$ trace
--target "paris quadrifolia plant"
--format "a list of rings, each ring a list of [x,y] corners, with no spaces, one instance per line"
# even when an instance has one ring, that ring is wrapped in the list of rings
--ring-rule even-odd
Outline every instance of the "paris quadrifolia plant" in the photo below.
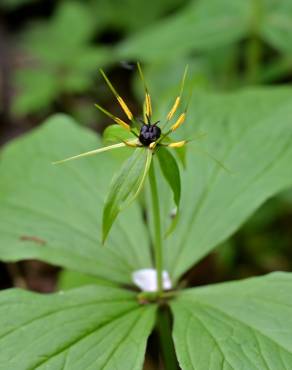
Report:
[[[230,237],[265,200],[292,185],[292,126],[291,89],[267,91],[257,89],[225,94],[207,94],[197,91],[194,107],[191,103],[186,67],[175,98],[160,117],[152,113],[152,102],[140,65],[136,65],[144,87],[145,99],[139,116],[134,116],[132,108],[122,99],[103,71],[102,75],[126,117],[116,117],[100,106],[95,106],[115,122],[102,134],[107,146],[98,149],[100,139],[65,115],[56,115],[39,128],[7,146],[0,158],[0,258],[7,263],[27,259],[38,259],[64,268],[68,284],[60,283],[60,290],[52,294],[42,295],[19,289],[9,289],[0,292],[0,370],[48,369],[141,370],[144,362],[155,369],[212,370],[226,369],[273,370],[292,369],[292,316],[291,273],[280,273],[205,286],[192,287],[198,269],[193,269],[194,265]],[[210,151],[216,150],[236,173],[230,176],[204,158],[196,157],[194,139],[205,134],[195,131],[198,126],[207,132]],[[95,149],[54,163],[61,163],[82,157],[81,163],[72,162],[59,167],[51,166],[50,160],[65,157],[63,135],[67,135],[66,153]],[[224,260],[229,265],[232,255],[229,243],[225,243],[226,249],[217,250],[214,261]],[[124,163],[105,152],[104,157],[83,158],[118,148]],[[118,169],[110,185],[104,173],[118,165]],[[208,281],[218,280],[208,270]],[[190,132],[193,137],[179,136],[180,132]],[[192,114],[202,118],[197,126]],[[118,215],[131,204],[130,210]],[[208,261],[200,266],[211,266]]]
[[[137,63],[137,69],[144,87],[145,98],[143,105],[143,118],[135,117],[125,101],[119,94],[103,70],[100,71],[105,81],[115,97],[127,119],[122,119],[112,114],[98,104],[94,104],[98,109],[113,120],[115,124],[111,126],[115,135],[118,127],[120,142],[73,156],[53,163],[60,164],[65,162],[90,156],[107,151],[128,147],[134,150],[133,154],[127,159],[113,179],[104,206],[102,224],[102,243],[105,243],[113,224],[119,213],[130,205],[140,194],[148,176],[151,190],[151,200],[154,237],[153,243],[156,267],[156,271],[146,271],[146,280],[150,283],[152,272],[152,288],[147,288],[161,294],[164,288],[170,288],[171,284],[167,272],[163,270],[162,242],[174,230],[178,220],[181,191],[180,171],[177,158],[183,160],[184,153],[181,151],[190,140],[185,138],[179,141],[172,140],[171,136],[185,121],[191,93],[183,104],[183,98],[184,88],[188,70],[188,65],[184,70],[178,94],[164,119],[153,122],[153,117],[151,97],[144,77],[140,63]],[[163,176],[172,190],[175,206],[175,212],[168,230],[162,232],[159,201],[159,195],[155,170],[155,161],[158,162]],[[138,285],[142,275],[138,273],[133,277]],[[172,153],[171,149],[177,150],[176,156]],[[205,134],[199,134],[198,138]]]

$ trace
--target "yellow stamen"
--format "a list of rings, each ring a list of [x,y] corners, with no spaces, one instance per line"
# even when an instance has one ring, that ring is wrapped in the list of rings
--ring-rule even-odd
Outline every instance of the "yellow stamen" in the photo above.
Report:
[[[130,121],[131,120],[133,119],[133,115],[129,108],[128,107],[125,102],[119,95],[114,87],[102,69],[100,69],[100,71],[107,84],[112,92],[115,96],[122,109],[125,113]]]
[[[129,131],[130,131],[130,126],[125,122],[117,117],[114,117],[114,121],[122,127]]]
[[[167,121],[169,121],[173,116],[177,110],[179,106],[181,99],[181,97],[183,93],[185,81],[187,75],[188,69],[188,65],[186,65],[182,79],[180,89],[179,95],[177,97],[172,107],[167,116]]]
[[[102,107],[98,104],[96,102],[95,106],[102,112],[113,120],[122,127],[129,131],[130,131],[131,128],[130,127],[128,124],[119,118],[115,116]]]
[[[168,147],[175,148],[180,148],[184,146],[187,142],[186,140],[182,140],[184,141],[174,142],[169,144]]]
[[[150,97],[146,83],[142,70],[140,63],[137,63],[138,70],[139,74],[144,86],[145,95],[144,112],[144,119],[146,123],[147,121],[147,117],[150,118],[152,114],[151,98]]]
[[[117,99],[121,107],[127,116],[129,120],[132,120],[133,119],[133,115],[132,113],[124,101],[119,95],[117,98]]]
[[[186,113],[182,113],[174,124],[172,125],[171,130],[172,131],[174,131],[179,128],[184,121],[185,121]]]
[[[173,116],[177,109],[180,103],[181,98],[179,97],[177,97],[173,106],[167,116],[167,120],[169,121]]]
[[[146,115],[150,118],[152,114],[151,98],[150,97],[149,93],[146,93],[145,98],[145,105]]]

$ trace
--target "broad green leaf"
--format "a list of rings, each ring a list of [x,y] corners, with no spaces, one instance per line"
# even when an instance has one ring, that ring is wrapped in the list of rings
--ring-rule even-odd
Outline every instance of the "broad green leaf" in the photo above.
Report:
[[[106,144],[110,144],[123,141],[127,141],[134,138],[134,135],[130,132],[124,129],[124,128],[117,124],[114,124],[107,127],[106,128],[103,132],[103,140]]]
[[[235,0],[231,2],[228,0],[203,0],[199,1],[193,1],[179,12],[161,22],[151,26],[127,39],[120,45],[117,51],[119,58],[136,58],[146,60],[156,60],[172,58],[176,58],[191,51],[204,51],[233,43],[238,41],[248,34],[250,23],[250,1],[242,0]]]
[[[292,160],[292,107],[291,103],[292,89],[255,89],[234,94],[212,95],[196,94],[190,103],[188,118],[177,133],[181,139],[191,137],[197,132],[207,133],[206,139],[199,144],[189,142],[187,153],[187,169],[181,173],[182,189],[182,196],[180,210],[180,216],[176,230],[165,242],[165,266],[172,276],[173,280],[177,280],[183,273],[238,229],[247,219],[264,201],[292,184],[291,164]],[[161,191],[164,219],[168,220],[171,207],[169,200],[171,196],[161,183]],[[231,174],[225,171],[207,156],[201,154],[197,148],[201,148],[220,160],[231,170]]]
[[[128,207],[132,202],[138,196],[142,189],[150,167],[152,156],[152,151],[145,148],[140,148],[135,150],[131,157],[125,162],[118,173],[114,177],[109,187],[110,189],[104,206],[102,228],[102,241],[105,241],[112,226],[120,211]],[[129,225],[131,230],[133,225]]]
[[[141,212],[136,203],[122,214],[115,224],[105,249],[100,242],[100,235],[103,205],[112,175],[118,169],[120,162],[113,159],[110,152],[65,163],[59,166],[51,165],[53,161],[101,147],[101,141],[98,136],[86,129],[80,127],[71,119],[63,115],[55,115],[39,128],[7,145],[1,154],[0,161],[0,258],[5,261],[15,261],[23,259],[38,259],[73,270],[92,275],[102,279],[131,284],[131,273],[137,269],[152,266],[147,233],[143,224]]]
[[[269,370],[292,369],[292,297],[290,293],[292,281],[292,274],[286,273],[274,273],[266,276],[246,280],[187,290],[181,293],[171,304],[174,317],[174,324],[173,335],[178,359],[182,370],[194,369],[198,370],[245,369],[252,370],[265,369]]]
[[[171,188],[173,193],[174,200],[177,207],[179,207],[181,193],[181,189],[180,174],[178,165],[175,158],[167,148],[160,147],[157,153],[157,157],[158,157],[161,170],[165,179]]]
[[[103,284],[104,286],[107,282],[108,284],[109,285],[114,286],[114,284],[106,281],[105,280],[101,280],[94,276],[92,276],[78,272],[70,270],[65,269],[60,272],[58,276],[58,289],[61,290],[67,290],[87,285]]]
[[[47,295],[42,295],[14,289],[2,292],[0,296],[0,368],[7,370],[40,369],[50,369],[59,370],[67,368],[71,370],[90,369],[118,369],[130,369],[137,370],[142,369],[147,338],[153,327],[155,316],[155,305],[139,306],[134,294],[107,286],[93,286]]]

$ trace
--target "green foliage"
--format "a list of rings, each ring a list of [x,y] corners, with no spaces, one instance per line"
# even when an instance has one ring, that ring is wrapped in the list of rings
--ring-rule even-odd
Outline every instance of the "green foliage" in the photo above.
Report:
[[[59,273],[58,280],[58,289],[61,290],[67,290],[78,287],[83,286],[96,284],[100,284],[104,285],[106,284],[115,286],[115,285],[111,283],[104,280],[101,280],[94,276],[92,276],[78,272],[70,270],[63,270]]]
[[[114,124],[107,127],[106,128],[103,132],[103,140],[106,145],[111,144],[123,141],[130,139],[133,139],[133,134],[132,134],[128,131],[127,131],[122,127],[116,124]]]
[[[291,54],[291,29],[292,9],[290,0],[275,1],[271,0],[235,0],[231,2],[227,0],[201,0],[193,1],[187,6],[163,22],[158,23],[127,39],[119,46],[118,53],[121,58],[136,58],[150,61],[175,59],[179,56],[187,54],[192,51],[208,52],[228,45],[237,43],[245,38],[257,36],[267,43],[282,52]]]
[[[292,368],[291,274],[278,273],[251,279],[200,288],[176,290],[186,272],[215,248],[220,249],[220,258],[233,264],[235,243],[229,239],[266,200],[292,186],[292,124],[291,89],[251,89],[225,94],[211,94],[200,90],[240,88],[244,84],[267,83],[291,78],[292,42],[292,0],[165,0],[153,2],[130,0],[93,0],[85,1],[58,1],[50,17],[22,23],[13,35],[18,43],[17,60],[12,58],[8,72],[13,72],[14,88],[3,92],[9,96],[12,89],[12,112],[20,117],[32,113],[48,114],[54,103],[72,114],[81,110],[75,103],[77,93],[92,101],[98,67],[108,67],[117,61],[138,60],[152,63],[145,66],[154,109],[154,118],[164,118],[178,92],[178,78],[185,64],[189,65],[190,77],[183,98],[194,88],[195,92],[190,103],[186,121],[175,135],[175,140],[188,139],[187,150],[161,148],[153,155],[148,148],[131,149],[125,148],[53,167],[51,162],[102,147],[102,141],[111,144],[134,137],[118,125],[111,125],[103,132],[103,140],[65,115],[54,116],[37,129],[5,147],[0,159],[0,259],[5,262],[38,259],[64,268],[58,286],[67,291],[43,296],[15,289],[2,292],[0,296],[0,368],[6,370],[35,368],[70,369],[142,369],[147,338],[157,320],[164,352],[172,352],[167,317],[155,311],[161,302],[171,308],[174,319],[173,335],[177,358],[182,369],[269,369],[276,370]],[[175,292],[136,292],[132,272],[153,267],[169,272]],[[245,238],[246,249],[264,264],[277,245],[271,235],[262,243]],[[7,14],[24,5],[33,6],[40,1],[26,0],[3,0],[0,6]],[[269,221],[275,213],[274,207],[245,225],[244,230]],[[152,174],[152,203],[146,178],[149,169],[154,170],[153,160],[159,162],[161,171]],[[130,73],[122,82],[135,114],[135,102],[128,85]],[[104,36],[120,41],[102,47]],[[208,134],[203,141],[190,141],[202,133]],[[230,174],[217,165],[220,161],[230,169]],[[164,360],[165,367],[175,368],[176,364]],[[162,237],[175,227],[175,232],[162,241]],[[184,170],[180,173],[176,158],[182,162]],[[173,219],[174,203],[180,216]],[[291,191],[284,196],[291,204]],[[84,113],[93,116],[84,103]],[[132,205],[143,187],[145,191]],[[21,60],[20,69],[12,71]],[[101,243],[108,236],[106,247]],[[117,173],[110,184],[113,172]]]
[[[121,30],[128,33],[132,32],[136,32],[140,29],[151,26],[155,20],[159,20],[159,18],[178,6],[184,5],[186,1],[184,0],[164,0],[147,2],[139,0],[126,0],[122,1],[116,0],[91,0],[92,11],[95,12],[97,20],[97,27],[100,28],[107,26],[111,26],[115,29]]]
[[[89,44],[94,35],[95,29],[93,16],[89,8],[84,3],[74,2],[61,2],[54,16],[49,20],[33,24],[22,36],[22,48],[30,57],[31,66],[16,71],[15,80],[19,93],[14,101],[14,110],[16,114],[23,115],[32,112],[36,112],[43,108],[48,107],[62,93],[79,93],[91,88],[97,67],[109,61],[110,53],[106,48]]]
[[[143,1],[128,0],[124,2],[103,0],[99,1],[92,0],[87,2],[70,1],[60,2],[52,17],[48,20],[36,21],[17,34],[20,50],[24,56],[24,63],[14,74],[15,87],[17,93],[13,101],[13,112],[19,116],[42,111],[49,111],[54,102],[59,102],[73,113],[74,109],[67,96],[91,91],[96,84],[95,75],[98,67],[125,60],[135,60],[150,61],[154,68],[169,69],[166,80],[171,81],[170,75],[175,75],[172,64],[177,63],[180,67],[185,59],[195,68],[193,74],[197,85],[207,87],[217,86],[227,88],[240,85],[244,82],[269,82],[291,74],[291,39],[292,9],[290,0],[235,0],[231,2],[227,0],[166,0],[148,3]],[[109,47],[102,46],[96,39],[108,31],[113,32],[121,41]],[[14,6],[27,0],[5,0],[4,6],[10,3]],[[261,62],[267,53],[267,61]],[[136,15],[143,14],[143,18]]]
[[[88,130],[79,128],[73,120],[65,116],[59,115],[53,117],[32,133],[14,142],[3,151],[0,164],[1,177],[0,182],[0,259],[6,261],[35,258],[73,270],[93,275],[103,279],[131,284],[131,272],[139,268],[152,266],[146,229],[142,221],[141,212],[135,204],[123,213],[113,228],[106,248],[101,245],[101,229],[102,211],[104,200],[112,174],[120,164],[107,154],[67,163],[61,166],[52,166],[52,161],[101,146],[99,138]],[[43,242],[37,242],[34,237],[40,238]],[[129,225],[137,225],[131,231]]]
[[[0,359],[1,367],[7,369],[21,370],[30,368],[49,369],[62,369],[66,367],[77,370],[82,369],[141,369],[142,367],[147,338],[153,326],[155,318],[155,306],[140,306],[137,302],[134,294],[123,290],[100,285],[92,287],[86,287],[45,296],[14,289],[3,292],[0,297],[0,333],[1,350]]]
[[[138,148],[122,167],[120,160],[107,153],[66,163],[60,167],[51,165],[52,161],[100,147],[102,141],[89,130],[80,127],[65,115],[56,115],[40,128],[8,145],[2,153],[0,165],[0,258],[6,262],[35,258],[95,277],[98,281],[86,280],[96,285],[47,296],[42,296],[17,290],[6,291],[0,295],[0,362],[7,369],[19,369],[50,366],[55,369],[64,368],[122,368],[141,369],[146,342],[154,324],[156,303],[149,304],[147,296],[114,287],[119,284],[133,287],[132,273],[138,269],[152,267],[150,240],[138,201],[118,217],[109,236],[106,247],[101,245],[102,210],[106,193],[108,193],[104,215],[107,231],[119,211],[139,193],[150,165],[152,152],[145,148]],[[184,272],[239,228],[255,210],[269,197],[291,186],[292,134],[291,89],[278,89],[270,90],[254,89],[238,93],[223,95],[194,94],[188,113],[190,123],[182,126],[182,138],[194,137],[197,131],[209,133],[206,140],[198,146],[195,142],[189,143],[186,153],[186,169],[181,175],[182,191],[177,229],[164,243],[163,266],[169,273],[174,286]],[[174,297],[169,303],[174,314],[174,338],[177,356],[183,369],[204,368],[207,364],[219,369],[223,363],[232,368],[269,368],[275,370],[292,365],[291,320],[291,298],[287,292],[291,283],[291,274],[273,274],[266,277],[176,292]],[[158,192],[164,226],[169,223],[169,213],[173,206],[172,194],[179,201],[178,169],[174,157],[163,148],[158,154],[165,179],[159,177]],[[231,174],[226,172],[207,156],[200,156],[201,149],[219,158],[232,170]],[[109,190],[110,176],[119,169],[118,173]],[[143,205],[150,200],[145,196]]]
[[[220,95],[197,95],[190,106],[189,117],[196,119],[190,124],[182,125],[182,137],[192,136],[196,130],[208,133],[206,138],[200,145],[190,142],[187,152],[187,170],[181,173],[182,189],[182,197],[180,211],[180,218],[175,233],[166,241],[165,250],[167,257],[167,268],[176,280],[195,263],[211,251],[214,247],[227,238],[267,199],[281,190],[291,186],[292,178],[292,172],[287,170],[292,160],[292,122],[291,89],[268,91],[258,89],[234,94]],[[200,153],[200,148],[207,151],[221,160],[230,169],[231,173],[225,171],[207,156]],[[164,218],[168,218],[171,207],[164,207]],[[165,196],[165,203],[169,202],[169,195],[162,191]]]
[[[105,241],[114,222],[120,211],[124,210],[126,208],[134,201],[141,191],[147,176],[151,164],[152,156],[152,152],[147,148],[140,148],[135,150],[131,157],[123,164],[119,172],[115,176],[112,181],[108,195],[104,206],[102,226],[102,241]]]
[[[174,59],[191,51],[205,51],[240,41],[247,34],[249,29],[249,6],[250,1],[242,0],[236,0],[231,3],[227,0],[202,0],[200,1],[193,1],[179,12],[166,20],[144,30],[146,31],[134,35],[122,43],[119,48],[118,52],[121,58],[136,58],[149,61]]]
[[[292,300],[289,292],[292,281],[291,274],[283,273],[274,273],[263,277],[248,279],[243,281],[220,284],[208,287],[187,290],[171,303],[174,316],[174,328],[173,335],[179,362],[182,370],[195,369],[199,370],[212,369],[248,369],[252,370],[263,369],[290,369],[292,364],[292,322],[291,318],[292,312]]]
[[[267,42],[281,52],[291,55],[292,53],[292,38],[291,34],[292,30],[292,5],[291,1],[287,0],[274,1],[272,0],[262,0],[257,2],[259,8],[258,13],[259,23],[258,27],[260,36]]]
[[[175,158],[167,148],[162,148],[158,150],[157,155],[159,162],[161,170],[165,178],[172,190],[175,204],[179,208],[180,199],[181,195],[181,185],[179,168]]]

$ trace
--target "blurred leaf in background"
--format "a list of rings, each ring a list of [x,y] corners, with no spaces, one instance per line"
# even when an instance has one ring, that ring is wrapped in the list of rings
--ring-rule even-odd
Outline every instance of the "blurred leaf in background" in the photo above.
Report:
[[[205,1],[193,1],[185,8],[153,26],[149,27],[141,32],[132,36],[120,45],[119,55],[124,58],[136,58],[150,61],[175,59],[190,52],[199,51],[204,51],[212,49],[232,43],[237,42],[247,34],[249,27],[249,1],[236,0],[231,3],[227,0],[217,0]]]
[[[116,0],[91,0],[90,3],[97,16],[98,22],[97,26],[100,30],[103,27],[107,27],[108,29],[119,30],[125,33],[134,33],[141,29],[152,25],[157,20],[177,10],[177,8],[186,4],[189,3],[189,0],[168,0],[152,1],[126,0],[122,1]]]
[[[119,58],[144,60],[153,64],[158,62],[166,64],[176,62],[187,56],[206,64],[205,69],[211,69],[211,80],[222,79],[222,75],[230,79],[230,71],[235,79],[240,78],[243,82],[251,83],[270,82],[288,73],[291,77],[292,64],[291,51],[292,4],[290,0],[275,1],[271,0],[236,0],[231,2],[227,0],[200,0],[192,2],[168,17],[136,33],[131,35],[118,45],[116,52]],[[236,71],[239,76],[234,76]]]
[[[95,29],[93,15],[85,4],[72,1],[73,2],[61,2],[55,13],[51,19],[33,24],[22,34],[22,49],[27,55],[27,67],[19,69],[16,73],[15,78],[18,94],[14,101],[14,112],[18,115],[23,115],[43,109],[49,106],[61,93],[68,94],[80,93],[89,89],[92,85],[97,68],[110,60],[110,51],[104,47],[91,45],[90,41],[94,37]]]

